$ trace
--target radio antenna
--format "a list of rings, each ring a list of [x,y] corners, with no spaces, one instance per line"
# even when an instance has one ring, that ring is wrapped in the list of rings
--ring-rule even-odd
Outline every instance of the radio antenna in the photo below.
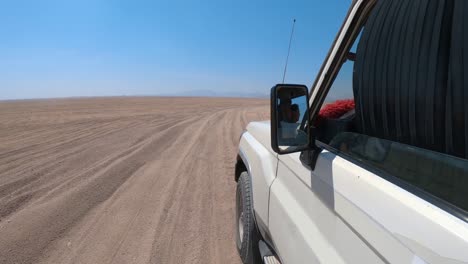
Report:
[[[284,85],[284,82],[287,70],[288,62],[291,46],[294,30],[296,19],[293,19],[293,23],[290,37],[288,49],[286,61],[284,69],[283,78],[282,82]]]

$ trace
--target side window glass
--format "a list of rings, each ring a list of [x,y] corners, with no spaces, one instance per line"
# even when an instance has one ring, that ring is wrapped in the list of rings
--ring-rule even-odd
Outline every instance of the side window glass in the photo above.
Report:
[[[347,55],[347,60],[343,63],[338,75],[337,76],[330,89],[325,102],[325,105],[335,102],[337,100],[354,100],[353,91],[352,84],[353,86],[353,79],[354,65],[356,57],[357,46],[361,37],[362,31],[361,29],[361,33],[357,37],[353,45]]]
[[[468,198],[466,194],[468,191],[468,160],[459,158],[445,154],[400,143],[373,137],[353,132],[341,132],[330,142],[330,146],[346,156],[356,159],[388,175],[394,176],[399,180],[403,182],[444,200],[468,212]]]
[[[355,111],[355,107],[353,89],[353,73],[357,47],[361,34],[359,34],[354,43],[350,51],[348,52],[346,61],[342,64],[341,68],[332,85],[328,93],[322,106],[317,120],[315,126],[319,128],[317,131],[317,140],[327,144],[340,132],[353,130]]]

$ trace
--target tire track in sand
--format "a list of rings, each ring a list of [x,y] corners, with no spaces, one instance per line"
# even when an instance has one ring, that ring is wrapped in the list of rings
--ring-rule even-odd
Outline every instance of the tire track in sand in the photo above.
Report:
[[[0,109],[8,109],[8,116],[0,116],[1,130],[10,129],[21,133],[0,132],[11,140],[0,146],[0,153],[15,153],[14,157],[6,155],[7,165],[0,160],[0,166],[8,166],[9,173],[0,172],[0,185],[3,189],[4,199],[19,199],[18,206],[10,208],[7,216],[0,220],[0,263],[239,263],[234,243],[234,192],[233,171],[238,137],[246,122],[266,116],[268,112],[267,101],[261,100],[213,98],[115,98],[59,100],[39,102],[17,102],[4,105],[0,102]],[[103,119],[110,121],[103,124],[98,121]],[[40,170],[41,174],[34,174],[34,169]],[[28,114],[38,116],[31,119]]]

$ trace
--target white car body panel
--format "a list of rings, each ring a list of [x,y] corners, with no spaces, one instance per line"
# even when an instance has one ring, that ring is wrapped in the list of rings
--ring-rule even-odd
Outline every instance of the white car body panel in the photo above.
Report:
[[[252,178],[254,206],[256,217],[266,225],[283,264],[292,263],[468,263],[468,224],[454,216],[390,182],[326,150],[321,153],[317,161],[317,168],[312,172],[299,161],[299,153],[278,156],[271,149],[269,142],[270,137],[269,124],[256,122],[249,124],[248,129],[241,137],[240,152],[243,160],[247,161],[249,172]]]
[[[279,156],[278,175],[271,189],[269,230],[284,263],[316,263],[378,263],[382,262],[397,263],[468,263],[468,235],[468,224],[454,216],[368,171],[330,152],[324,150],[319,156],[316,169],[312,172],[300,162],[298,153]]]
[[[247,127],[247,131],[242,136],[239,145],[239,151],[240,155],[247,167],[252,179],[252,189],[254,208],[257,219],[268,225],[268,208],[270,188],[271,185],[276,176],[277,162],[277,154],[270,148],[270,127],[269,122],[252,122]]]

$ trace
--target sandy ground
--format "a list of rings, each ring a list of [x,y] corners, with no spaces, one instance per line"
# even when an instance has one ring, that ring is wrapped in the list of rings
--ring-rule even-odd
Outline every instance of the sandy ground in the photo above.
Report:
[[[113,98],[100,98],[14,101],[0,102],[0,263],[229,263],[240,263],[234,240],[234,207],[235,199],[234,164],[239,136],[246,124],[252,120],[264,120],[269,118],[268,101],[249,99],[165,98],[149,97],[133,98],[117,97]]]

